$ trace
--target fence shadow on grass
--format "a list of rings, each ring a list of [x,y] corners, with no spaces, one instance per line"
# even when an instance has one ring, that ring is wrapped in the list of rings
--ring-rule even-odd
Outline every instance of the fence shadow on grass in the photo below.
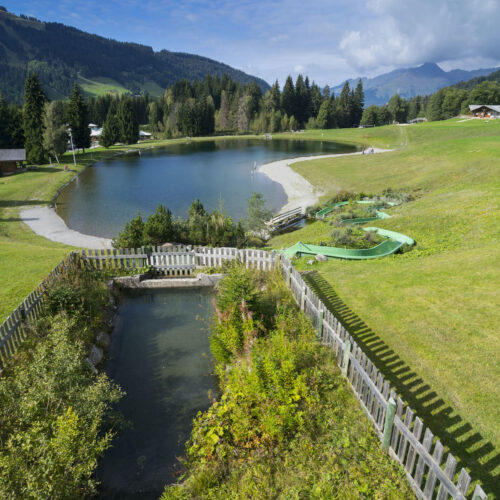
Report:
[[[451,452],[459,462],[459,466],[468,468],[473,478],[480,480],[486,493],[493,494],[495,498],[500,498],[500,453],[493,445],[474,430],[471,424],[467,422],[459,415],[416,373],[358,316],[343,302],[329,283],[316,271],[304,273],[304,279],[324,304],[342,323],[370,359],[398,393],[412,408],[417,414]]]

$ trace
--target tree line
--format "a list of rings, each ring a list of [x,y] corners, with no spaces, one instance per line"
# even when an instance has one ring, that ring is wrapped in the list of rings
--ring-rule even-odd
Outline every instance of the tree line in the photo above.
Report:
[[[214,134],[271,133],[308,128],[330,129],[357,126],[377,126],[395,122],[403,123],[422,116],[430,120],[446,119],[467,112],[469,104],[498,104],[500,100],[500,82],[493,80],[482,81],[473,88],[457,86],[445,87],[428,96],[417,96],[407,100],[395,94],[385,106],[370,106],[364,109],[364,93],[361,79],[353,90],[346,81],[338,97],[326,86],[321,90],[316,83],[310,84],[308,77],[298,75],[295,84],[289,75],[282,90],[277,80],[264,95],[258,83],[241,84],[226,75],[220,77],[207,75],[203,81],[182,80],[167,88],[163,96],[157,99],[146,96],[124,95],[120,96],[106,95],[86,100],[80,88],[75,84],[68,101],[49,101],[36,74],[32,73],[26,78],[23,108],[7,103],[0,93],[0,148],[26,148],[28,163],[44,163],[49,156],[57,160],[68,148],[69,132],[75,148],[84,150],[91,145],[89,121],[103,127],[100,144],[107,147],[117,143],[134,144],[139,140],[139,123],[148,128],[155,137],[164,138],[187,136],[209,136]]]
[[[472,88],[461,84],[443,88],[428,96],[417,96],[407,100],[395,94],[385,106],[369,106],[362,113],[361,126],[377,126],[389,124],[394,121],[402,123],[418,118],[425,118],[430,121],[442,120],[469,113],[469,104],[481,104],[492,105],[500,103],[500,82],[496,81],[482,80]]]

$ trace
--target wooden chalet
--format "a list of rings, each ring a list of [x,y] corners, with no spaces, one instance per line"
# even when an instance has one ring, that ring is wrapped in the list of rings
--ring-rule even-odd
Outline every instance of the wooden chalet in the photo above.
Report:
[[[23,168],[23,164],[26,160],[26,149],[0,149],[0,176],[8,175],[14,173],[20,169]]]
[[[469,109],[472,115],[477,118],[484,118],[488,119],[493,118],[500,118],[500,104],[498,105],[469,105]]]

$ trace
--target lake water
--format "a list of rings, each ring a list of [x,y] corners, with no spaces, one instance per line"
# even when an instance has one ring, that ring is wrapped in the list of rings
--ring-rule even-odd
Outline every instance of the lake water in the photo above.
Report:
[[[282,186],[260,173],[251,174],[254,164],[259,165],[280,159],[311,155],[354,152],[356,147],[336,143],[292,140],[229,139],[225,140],[183,143],[141,152],[141,156],[134,153],[103,161],[87,169],[61,193],[57,200],[57,211],[70,228],[88,234],[104,237],[114,237],[139,210],[144,217],[150,215],[160,203],[166,206],[177,216],[186,217],[189,206],[195,198],[199,198],[208,210],[216,209],[222,203],[225,212],[236,219],[246,216],[248,198],[256,191],[263,194],[269,207],[277,212],[286,203],[287,198]]]
[[[159,498],[165,485],[175,481],[174,472],[179,470],[179,461],[175,458],[184,454],[185,445],[192,428],[192,420],[198,411],[207,409],[210,405],[208,392],[213,391],[216,397],[216,381],[212,374],[212,361],[208,338],[208,328],[213,312],[212,300],[214,291],[209,288],[184,289],[131,292],[118,309],[107,371],[110,377],[122,387],[126,394],[117,407],[133,427],[122,431],[115,437],[112,448],[108,450],[99,467],[98,476],[102,483],[102,499]]]

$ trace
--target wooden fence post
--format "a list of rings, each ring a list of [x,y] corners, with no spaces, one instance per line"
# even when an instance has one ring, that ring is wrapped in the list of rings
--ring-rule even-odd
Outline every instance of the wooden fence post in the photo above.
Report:
[[[302,288],[302,292],[301,296],[300,307],[301,311],[304,311],[305,309],[306,292],[306,288],[305,284]]]
[[[388,450],[391,439],[394,420],[396,408],[396,403],[392,397],[388,401],[387,407],[382,438],[382,448],[385,452]]]
[[[291,288],[291,284],[292,270],[292,266],[289,266],[288,271],[287,280],[287,284],[288,288]]]
[[[318,338],[322,339],[323,327],[323,317],[324,313],[322,309],[321,308],[318,312],[318,329],[317,327],[318,333]]]
[[[347,376],[347,374],[349,359],[351,348],[351,342],[348,340],[346,340],[344,346],[343,358],[342,360],[341,373],[345,376]]]

